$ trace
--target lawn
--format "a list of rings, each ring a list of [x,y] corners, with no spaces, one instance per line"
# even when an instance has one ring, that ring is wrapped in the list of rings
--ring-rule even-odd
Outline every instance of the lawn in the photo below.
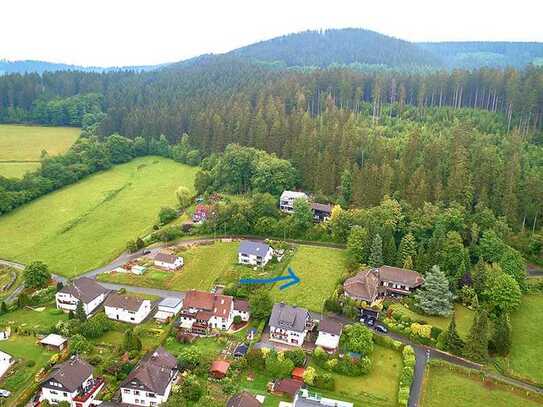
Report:
[[[511,369],[516,373],[526,376],[539,383],[543,383],[543,361],[541,357],[543,350],[543,342],[541,339],[541,333],[543,329],[543,295],[525,295],[522,299],[521,308],[510,316],[513,330],[512,341],[512,349],[509,357]]]
[[[398,303],[390,305],[393,309],[410,318],[415,321],[424,320],[429,324],[440,328],[445,331],[448,327],[450,322],[450,317],[446,317],[430,316],[419,314],[408,308],[405,305]],[[473,319],[473,311],[472,311],[460,304],[455,304],[455,310],[457,329],[459,333],[463,338],[467,338]]]
[[[3,300],[11,294],[16,288],[22,284],[22,271],[9,267],[0,265],[0,301]],[[15,281],[9,288],[4,291],[2,288],[11,282],[13,273],[16,273],[16,277]]]
[[[0,325],[14,324],[19,326],[23,326],[27,328],[32,328],[36,330],[47,329],[53,326],[59,321],[68,319],[68,315],[57,309],[52,305],[42,307],[41,305],[34,310],[29,308],[19,309],[0,316]]]
[[[321,311],[325,300],[330,297],[336,286],[337,281],[345,271],[345,255],[343,250],[330,248],[309,246],[299,246],[289,265],[301,280],[298,285],[282,290],[278,288],[280,284],[276,284],[272,290],[272,294],[275,301],[284,301],[287,303],[307,308],[314,311]]]
[[[449,370],[447,367],[431,365],[428,369],[425,384],[421,405],[424,407],[439,407],[443,406],[470,407],[475,405],[483,407],[487,406],[492,407],[499,407],[522,406],[526,407],[535,406],[541,406],[541,404],[535,401],[523,397],[518,393],[507,391],[507,388],[490,383],[482,383],[477,375],[470,377],[454,371]]]
[[[80,129],[67,127],[51,127],[16,125],[5,125],[0,125],[0,175],[8,177],[20,177],[27,171],[37,168],[41,155],[42,151],[47,151],[49,155],[55,155],[60,154],[68,150],[72,144],[76,141],[80,133]]]
[[[21,336],[13,335],[6,341],[0,341],[0,350],[8,353],[20,361],[12,373],[5,377],[0,384],[1,388],[6,389],[12,392],[12,396],[8,400],[7,406],[12,404],[28,385],[34,382],[34,377],[39,370],[44,367],[53,353],[46,350],[37,344],[35,336]],[[28,366],[29,361],[35,361],[34,366]]]
[[[353,402],[355,407],[378,406],[396,406],[397,394],[400,374],[402,366],[401,353],[375,344],[374,352],[372,356],[372,370],[368,375],[360,377],[355,377],[345,376],[333,373],[335,379],[336,387],[334,391],[325,391],[316,388],[312,390],[321,394],[327,397]],[[322,370],[316,367],[317,371]]]
[[[158,157],[143,157],[89,177],[80,182],[49,194],[0,217],[0,257],[19,261],[25,263],[35,260],[41,260],[48,264],[51,271],[68,277],[72,277],[105,264],[123,251],[127,241],[147,232],[156,221],[159,209],[164,206],[172,206],[176,203],[175,190],[182,184],[192,189],[197,168],[185,166],[170,160]]]

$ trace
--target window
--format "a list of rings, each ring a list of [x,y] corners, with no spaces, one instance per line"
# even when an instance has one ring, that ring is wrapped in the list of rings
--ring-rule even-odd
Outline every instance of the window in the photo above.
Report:
[[[128,394],[130,394],[130,390],[128,389],[123,389],[123,393]]]
[[[140,393],[139,391],[135,390],[134,389],[134,394],[137,395],[141,394]]]
[[[67,397],[68,395],[68,393],[67,392],[63,392],[64,397]]]
[[[157,406],[157,402],[151,401],[150,404],[150,406],[154,406],[152,407]]]
[[[157,396],[153,393],[147,393],[148,398],[149,397],[152,397],[153,398]]]

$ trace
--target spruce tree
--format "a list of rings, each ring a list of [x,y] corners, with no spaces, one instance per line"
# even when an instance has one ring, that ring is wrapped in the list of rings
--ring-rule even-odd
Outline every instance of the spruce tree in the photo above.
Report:
[[[87,317],[84,309],[82,301],[78,301],[76,308],[75,315],[76,319],[77,319],[83,322],[86,321]]]
[[[453,296],[449,289],[449,283],[447,278],[444,273],[440,270],[439,266],[434,266],[430,272],[426,275],[425,280],[422,286],[415,294],[415,299],[419,308],[425,313],[429,315],[434,315],[445,316],[450,315],[452,308]]]
[[[386,226],[384,231],[383,238],[383,260],[384,264],[389,265],[394,265],[397,256],[397,252],[396,245],[392,228],[390,226]]]
[[[380,267],[383,265],[382,242],[381,236],[378,234],[376,234],[373,240],[370,253],[369,262],[369,266],[376,268]]]
[[[464,341],[460,337],[457,331],[456,324],[455,316],[454,312],[452,318],[447,330],[445,340],[445,349],[451,353],[458,355],[462,354],[464,347]]]
[[[402,266],[404,269],[413,270],[414,268],[414,266],[413,261],[411,256],[408,256],[405,260]]]
[[[480,307],[476,314],[466,343],[464,349],[464,356],[477,362],[484,362],[488,360],[489,325],[488,316],[486,309]]]
[[[407,233],[409,234],[404,235],[400,242],[399,249],[398,247],[397,264],[401,268],[404,264],[409,256],[413,260],[417,253],[416,241],[414,237],[411,233]]]
[[[494,326],[494,332],[492,340],[496,353],[502,356],[507,355],[510,351],[512,343],[512,330],[509,315],[510,314],[504,313],[496,319]]]
[[[364,263],[364,255],[366,251],[366,247],[368,239],[368,234],[366,229],[360,226],[352,226],[352,228],[347,241],[347,253],[348,263],[353,266]]]

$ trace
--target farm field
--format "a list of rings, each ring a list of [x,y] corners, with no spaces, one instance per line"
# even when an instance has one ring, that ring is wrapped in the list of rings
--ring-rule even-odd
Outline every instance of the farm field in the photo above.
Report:
[[[321,311],[325,300],[330,297],[335,288],[337,281],[345,271],[345,255],[343,250],[323,247],[305,246],[299,246],[294,256],[289,265],[302,281],[299,284],[282,291],[278,288],[280,284],[276,284],[272,290],[272,295],[275,301],[285,301],[286,303],[293,304],[315,311]]]
[[[24,336],[12,335],[8,340],[0,342],[0,350],[8,353],[19,361],[15,368],[6,376],[2,380],[1,387],[12,392],[11,397],[7,399],[7,406],[13,405],[19,395],[32,383],[34,383],[34,378],[38,371],[46,365],[53,353],[45,349],[36,343],[37,339],[33,336]]]
[[[447,329],[450,322],[450,317],[431,316],[419,314],[405,307],[403,304],[397,303],[390,306],[399,313],[408,317],[415,321],[420,320],[424,320],[429,324],[440,328],[443,330]],[[459,333],[463,338],[467,338],[473,321],[473,311],[472,311],[460,304],[455,304],[455,310],[457,329]]]
[[[124,250],[127,241],[147,232],[156,221],[159,209],[164,206],[172,206],[176,203],[175,190],[182,184],[192,189],[197,168],[187,166],[159,157],[142,157],[104,172],[95,174],[77,183],[42,197],[0,218],[0,257],[25,263],[38,259],[49,265],[51,271],[65,276],[72,277],[104,264]]]
[[[542,404],[524,397],[519,393],[512,392],[507,390],[501,386],[490,383],[485,384],[481,382],[478,373],[472,377],[453,371],[444,366],[440,366],[430,365],[425,382],[426,386],[423,392],[421,407],[428,407],[448,406],[463,407],[473,406],[476,399],[476,406],[487,407],[499,407],[520,406],[529,407],[541,406]]]
[[[541,340],[535,339],[540,337],[541,332],[543,328],[543,295],[524,295],[519,309],[511,315],[512,333],[512,348],[509,356],[510,368],[516,373],[529,378],[539,383],[543,383],[543,362],[541,358],[543,351],[543,344]]]
[[[20,177],[28,171],[38,167],[40,158],[42,151],[47,151],[49,155],[56,155],[67,151],[80,135],[80,128],[62,127],[28,126],[22,125],[0,125],[0,175],[8,177]]]

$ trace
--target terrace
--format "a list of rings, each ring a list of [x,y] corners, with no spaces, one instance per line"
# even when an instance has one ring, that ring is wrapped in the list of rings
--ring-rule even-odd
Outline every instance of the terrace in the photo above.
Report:
[[[102,377],[98,377],[89,381],[89,385],[84,388],[76,397],[72,400],[77,403],[84,403],[95,396],[103,387],[105,383],[104,379]]]

